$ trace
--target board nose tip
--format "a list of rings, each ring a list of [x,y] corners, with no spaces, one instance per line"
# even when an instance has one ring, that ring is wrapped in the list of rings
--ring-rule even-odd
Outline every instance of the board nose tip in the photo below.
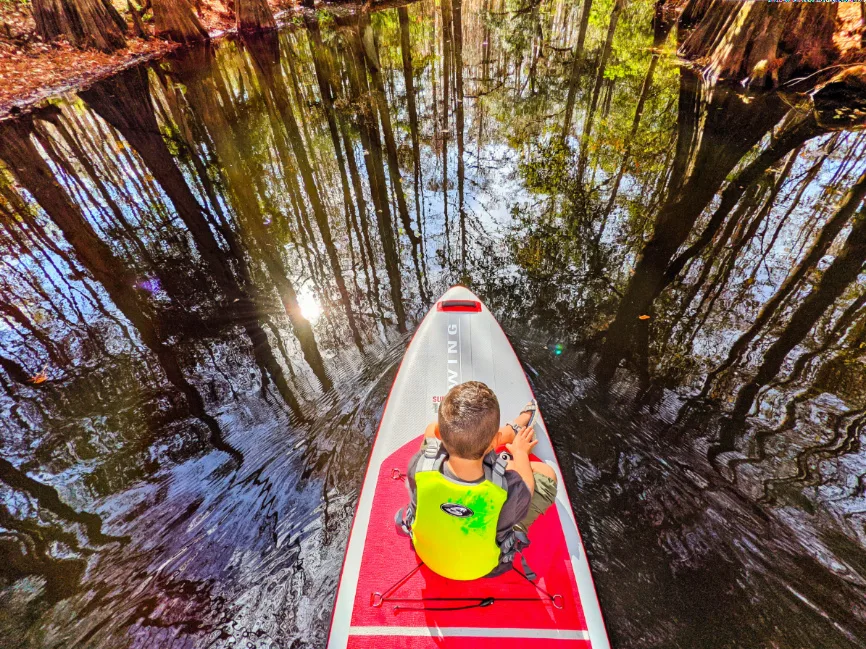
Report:
[[[478,302],[482,302],[471,290],[459,284],[456,284],[449,288],[439,299],[439,301],[444,300],[452,300],[456,299],[473,300]]]

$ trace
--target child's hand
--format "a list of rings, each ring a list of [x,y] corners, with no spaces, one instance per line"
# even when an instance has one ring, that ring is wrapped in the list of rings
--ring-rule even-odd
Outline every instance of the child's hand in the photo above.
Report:
[[[519,431],[512,442],[505,446],[514,457],[520,454],[528,456],[532,449],[537,445],[538,441],[535,437],[534,429],[530,426]]]

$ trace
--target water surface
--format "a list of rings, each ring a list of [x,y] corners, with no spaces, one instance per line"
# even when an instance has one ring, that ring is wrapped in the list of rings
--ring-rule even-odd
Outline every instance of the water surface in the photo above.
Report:
[[[318,12],[265,39],[227,40],[124,72],[3,127],[0,182],[0,441],[0,647],[323,647],[338,575],[370,445],[393,377],[412,330],[435,298],[455,282],[472,287],[500,319],[522,358],[554,439],[588,553],[614,648],[858,647],[866,634],[866,456],[862,453],[866,295],[859,273],[866,258],[861,187],[866,141],[856,130],[828,129],[778,95],[752,95],[706,82],[676,61],[674,35],[653,50],[652,3],[632,2],[619,18],[610,55],[602,54],[612,3],[594,2],[585,58],[572,75],[570,51],[580,25],[577,7],[553,0],[519,11],[493,0],[437,5],[428,1],[363,16]],[[732,179],[750,174],[754,181],[734,193]],[[778,151],[756,171],[759,152]]]

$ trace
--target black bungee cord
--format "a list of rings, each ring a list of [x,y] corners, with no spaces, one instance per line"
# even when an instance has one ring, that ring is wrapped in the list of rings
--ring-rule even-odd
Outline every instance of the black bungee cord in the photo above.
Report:
[[[386,602],[395,603],[394,612],[409,611],[456,611],[490,607],[498,602],[534,602],[543,603],[545,599],[558,609],[563,609],[563,597],[559,594],[551,594],[529,578],[526,574],[515,566],[511,568],[538,590],[543,597],[497,597],[493,596],[471,597],[436,597],[396,598],[391,596],[398,588],[406,583],[424,564],[420,563],[383,593],[376,592],[371,595],[371,606],[379,608]],[[456,605],[446,606],[426,606],[426,602],[452,602]],[[420,606],[405,606],[401,604],[420,604]],[[468,602],[463,605],[459,602]]]

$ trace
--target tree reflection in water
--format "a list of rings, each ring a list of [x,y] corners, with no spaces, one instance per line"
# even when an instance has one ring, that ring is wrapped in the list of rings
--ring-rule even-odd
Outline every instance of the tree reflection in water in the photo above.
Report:
[[[436,295],[459,280],[477,291],[503,320],[526,365],[559,449],[613,639],[616,647],[855,647],[866,632],[862,595],[866,577],[866,459],[862,454],[866,296],[860,275],[866,261],[864,73],[856,46],[840,46],[833,29],[862,35],[862,17],[843,5],[745,5],[719,2],[506,2],[502,0],[447,0],[361,13],[353,9],[307,14],[276,34],[222,42],[129,70],[0,125],[0,406],[0,553],[0,631],[17,646],[322,646],[357,491],[385,396],[410,332]],[[705,66],[678,66],[676,50]]]

